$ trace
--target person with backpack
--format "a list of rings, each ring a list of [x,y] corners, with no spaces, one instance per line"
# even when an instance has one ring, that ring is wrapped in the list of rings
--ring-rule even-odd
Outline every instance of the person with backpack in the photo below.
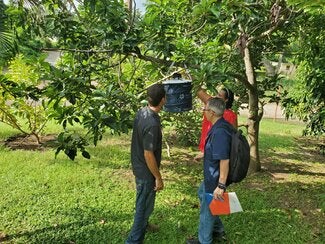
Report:
[[[223,194],[226,190],[226,185],[229,169],[229,162],[231,146],[231,135],[226,127],[232,126],[223,117],[226,106],[225,102],[220,98],[210,98],[203,110],[205,116],[209,122],[211,122],[212,126],[208,133],[205,143],[204,150],[204,161],[203,165],[204,171],[204,180],[199,187],[198,194],[200,202],[200,219],[199,224],[198,239],[187,240],[187,243],[191,244],[196,243],[209,244],[213,242],[213,237],[221,240],[225,238],[225,233],[223,224],[219,216],[213,215],[211,214],[205,195],[207,193],[212,193],[215,199],[223,199]]]
[[[224,119],[230,123],[236,130],[238,126],[238,121],[237,114],[231,109],[233,104],[234,98],[234,93],[229,89],[225,87],[224,87],[222,88],[221,88],[216,96],[220,98],[225,101],[226,105],[226,108],[223,115]],[[203,158],[204,146],[206,137],[212,125],[207,119],[204,114],[203,117],[201,131],[201,135],[199,144],[199,148],[200,152],[195,158],[195,160],[199,160]],[[197,95],[200,100],[205,104],[206,104],[209,99],[213,97],[207,93],[204,89],[201,88],[197,91]]]

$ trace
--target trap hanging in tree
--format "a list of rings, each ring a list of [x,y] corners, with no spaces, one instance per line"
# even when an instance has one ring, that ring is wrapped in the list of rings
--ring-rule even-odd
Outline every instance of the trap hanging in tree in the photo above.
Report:
[[[164,106],[164,110],[168,112],[175,112],[173,113],[188,111],[192,109],[192,94],[191,92],[192,84],[191,80],[182,79],[182,77],[179,73],[175,73],[172,78],[163,82],[162,83],[166,92],[166,103]]]

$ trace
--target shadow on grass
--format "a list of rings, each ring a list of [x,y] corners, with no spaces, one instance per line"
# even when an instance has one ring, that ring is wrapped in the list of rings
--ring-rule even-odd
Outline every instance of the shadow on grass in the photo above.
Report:
[[[299,176],[324,177],[325,173],[317,163],[324,163],[325,157],[317,151],[318,141],[314,139],[310,139],[303,137],[294,138],[290,135],[286,136],[270,136],[266,134],[263,135],[260,141],[260,155],[262,167],[264,166],[267,171],[272,174],[281,174],[281,177],[291,174],[295,174]]]
[[[162,163],[162,174],[165,182],[165,186],[172,185],[172,187],[180,193],[187,195],[187,194],[192,193],[196,194],[199,185],[203,179],[203,161],[195,161],[193,154],[186,152],[174,152],[169,159],[165,157]]]
[[[232,185],[228,190],[237,192],[245,212],[225,217],[229,222],[230,242],[237,243],[273,243],[279,241],[291,243],[293,239],[303,243],[315,243],[324,239],[323,228],[325,221],[324,215],[325,185],[324,179],[325,173],[320,163],[324,162],[324,157],[313,150],[318,145],[290,136],[271,136],[265,135],[261,142],[261,151],[262,166],[267,166],[264,170],[249,176],[241,183]],[[203,177],[203,161],[196,162],[191,152],[181,150],[173,153],[170,159],[166,159],[162,168],[168,171],[167,180],[173,181],[174,186],[179,193],[187,194],[197,191],[197,186]],[[277,181],[271,173],[279,173],[296,177],[293,182],[283,181]],[[237,234],[236,223],[240,223],[247,228],[244,233]],[[190,209],[192,202],[185,198],[180,204]],[[177,207],[179,200],[168,201],[170,208]],[[307,180],[302,176],[310,176]],[[265,229],[272,229],[271,233]],[[243,228],[237,225],[238,229]],[[185,229],[190,228],[185,225]]]
[[[293,139],[292,135],[274,135],[266,134],[261,132],[259,135],[259,142],[260,148],[262,148],[270,150],[275,150],[278,148],[286,148],[291,149],[295,147],[296,147],[296,143]]]
[[[74,214],[79,216],[72,219],[75,220],[68,223],[56,224],[52,226],[48,226],[41,228],[34,228],[34,230],[5,235],[0,242],[15,243],[71,243],[123,243],[126,237],[128,229],[124,228],[121,228],[121,222],[130,219],[131,215],[129,214],[114,214],[107,212],[102,212],[100,217],[86,215],[90,213],[85,213],[80,210],[68,217],[73,217]],[[81,219],[83,220],[76,220]]]
[[[288,136],[279,135],[273,136],[266,134],[261,133],[259,141],[260,145],[260,152],[267,155],[270,154],[277,154],[281,150],[282,152],[285,151],[290,154],[290,158],[297,160],[308,160],[313,159],[313,161],[317,161],[324,162],[325,157],[319,149],[319,144],[323,142],[319,142],[316,138],[310,137],[293,137],[289,134]]]
[[[50,226],[33,230],[34,231],[28,231],[11,234],[6,235],[2,240],[3,241],[11,241],[23,238],[31,240],[36,238],[36,239],[40,241],[40,239],[36,236],[44,236],[42,241],[47,241],[47,243],[52,242],[50,241],[55,241],[53,237],[49,236],[55,236],[54,233],[59,233],[63,230],[70,229],[68,228],[74,227],[78,227],[86,225],[93,223],[92,221],[87,221],[89,222],[83,221],[75,221],[69,223],[57,225],[58,226]],[[64,242],[62,235],[61,237],[57,236],[56,239],[60,238],[62,239],[58,242]],[[50,233],[53,233],[53,235],[50,235]]]
[[[291,240],[295,240],[299,243],[324,243],[319,241],[324,238],[323,227],[325,224],[324,205],[323,205],[325,194],[324,196],[325,183],[314,183],[308,182],[304,183],[300,182],[274,181],[270,175],[265,172],[253,175],[239,184],[234,184],[234,191],[236,192],[244,210],[242,213],[231,215],[226,217],[227,230],[229,230],[231,239],[233,238],[234,243],[273,243],[277,241],[283,243],[295,243]],[[246,226],[245,234],[242,239],[235,235],[238,229],[244,228],[237,226],[239,222],[241,226]]]
[[[92,157],[91,161],[94,166],[98,168],[109,168],[114,169],[129,168],[130,166],[130,149],[128,143],[126,146],[124,143],[118,144],[120,143],[117,143],[113,145],[106,145],[108,144],[102,145],[103,144],[97,146],[90,149],[90,153]]]
[[[288,160],[295,160],[296,156],[293,155],[295,154],[286,154],[280,153],[282,154],[276,154],[272,157],[272,161],[271,162],[267,160],[269,162],[264,161],[266,165],[268,172],[272,173],[291,174],[297,174],[301,176],[308,176],[323,177],[325,176],[325,172],[320,171],[318,172],[313,171],[312,168],[305,164],[289,163]],[[276,162],[274,162],[275,160],[275,155],[276,157]],[[308,162],[311,163],[313,162]]]

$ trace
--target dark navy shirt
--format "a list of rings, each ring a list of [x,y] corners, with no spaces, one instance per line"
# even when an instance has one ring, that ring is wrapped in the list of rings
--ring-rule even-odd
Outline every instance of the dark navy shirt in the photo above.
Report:
[[[162,139],[161,124],[159,115],[148,107],[144,107],[138,111],[133,125],[133,129],[131,147],[131,160],[133,172],[136,178],[147,180],[153,180],[154,178],[147,165],[144,156],[144,150],[152,151],[154,154],[159,168],[161,160],[162,144]]]
[[[220,171],[220,160],[225,160],[230,158],[231,140],[231,136],[229,132],[224,128],[219,128],[224,124],[229,124],[224,118],[220,118],[211,128],[207,136],[204,151],[204,175],[205,191],[209,193],[213,193],[218,184]]]

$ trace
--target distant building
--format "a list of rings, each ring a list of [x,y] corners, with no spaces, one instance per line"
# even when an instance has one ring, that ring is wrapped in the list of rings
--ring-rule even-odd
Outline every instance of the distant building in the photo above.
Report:
[[[46,59],[44,60],[49,63],[53,66],[55,66],[57,62],[61,56],[61,52],[59,51],[43,51],[43,53],[46,53],[48,55]]]
[[[263,63],[266,70],[266,74],[269,76],[273,76],[276,74],[280,74],[290,77],[294,76],[296,70],[296,66],[294,64],[290,63],[274,62],[275,61],[265,60],[267,59],[263,60]]]
[[[289,77],[291,77],[295,74],[296,68],[296,66],[294,64],[290,63],[281,63],[279,68],[278,73],[285,75]],[[271,62],[271,64],[275,67],[279,66],[278,65],[278,62]]]

